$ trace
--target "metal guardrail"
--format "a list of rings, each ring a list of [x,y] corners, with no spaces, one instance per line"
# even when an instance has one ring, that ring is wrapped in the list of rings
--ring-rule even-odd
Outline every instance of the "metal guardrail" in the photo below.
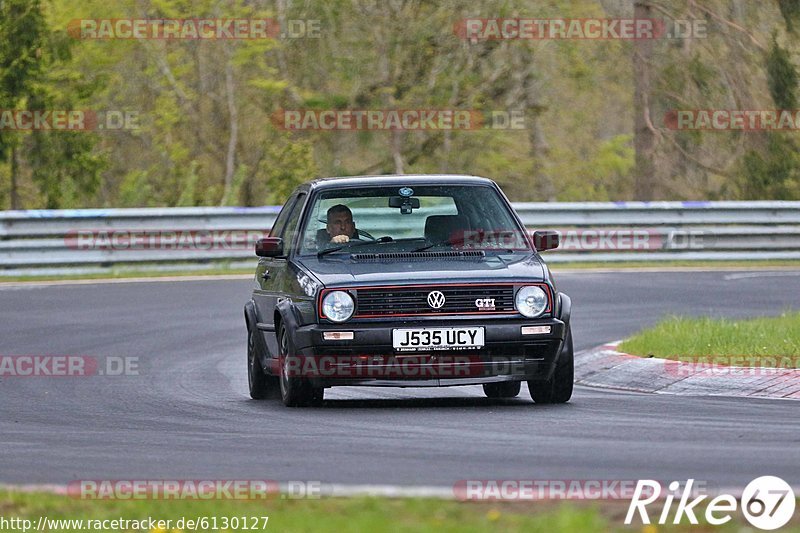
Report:
[[[238,207],[102,209],[12,211],[0,212],[0,275],[93,271],[128,265],[137,265],[137,269],[162,269],[177,263],[195,268],[212,266],[222,261],[242,265],[255,263],[252,242],[271,228],[280,207],[270,206],[253,208]],[[559,229],[562,233],[562,249],[546,252],[547,262],[710,260],[800,259],[800,202],[617,202],[613,203],[518,203],[513,205],[528,229]],[[172,248],[160,246],[136,250],[123,246],[84,246],[80,239],[86,232],[105,232],[106,236],[129,232],[158,233],[168,241],[174,236],[177,244]],[[379,214],[364,212],[358,216],[359,228],[381,232],[381,220]],[[181,246],[180,238],[192,241]]]

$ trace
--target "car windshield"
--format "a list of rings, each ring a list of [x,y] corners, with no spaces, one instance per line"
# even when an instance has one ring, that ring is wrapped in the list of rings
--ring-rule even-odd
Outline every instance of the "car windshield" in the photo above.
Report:
[[[315,197],[304,227],[300,248],[300,254],[367,252],[397,252],[457,250],[482,250],[487,251],[530,250],[528,241],[506,203],[493,187],[482,185],[417,185],[346,188],[320,191]]]

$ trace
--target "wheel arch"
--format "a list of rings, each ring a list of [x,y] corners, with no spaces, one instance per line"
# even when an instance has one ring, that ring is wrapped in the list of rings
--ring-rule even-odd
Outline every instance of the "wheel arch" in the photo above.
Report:
[[[559,293],[558,318],[565,323],[567,329],[569,328],[571,316],[571,298],[567,295],[563,293]]]
[[[255,303],[251,298],[244,306],[244,316],[247,330],[249,335],[251,331],[255,333],[255,344],[256,353],[263,368],[269,370],[269,366],[270,354],[265,335],[269,333],[261,330],[258,326],[259,322],[257,310]]]
[[[278,302],[275,309],[274,320],[275,331],[277,336],[280,327],[283,325],[287,331],[289,335],[294,336],[294,333],[299,326],[298,313],[294,304],[288,297]]]

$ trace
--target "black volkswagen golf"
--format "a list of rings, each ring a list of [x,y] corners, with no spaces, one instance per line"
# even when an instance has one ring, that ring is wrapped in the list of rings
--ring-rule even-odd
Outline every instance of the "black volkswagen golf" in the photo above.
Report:
[[[570,399],[573,387],[573,346],[570,325],[571,300],[559,290],[537,252],[558,247],[558,233],[547,231],[528,233],[499,187],[490,179],[468,176],[417,175],[326,178],[303,184],[294,191],[276,219],[269,235],[256,243],[257,266],[252,297],[243,310],[248,333],[248,376],[250,394],[253,399],[280,397],[286,406],[320,405],[326,388],[345,385],[394,386],[403,387],[481,385],[488,398],[517,397],[525,380],[535,403],[563,403]]]

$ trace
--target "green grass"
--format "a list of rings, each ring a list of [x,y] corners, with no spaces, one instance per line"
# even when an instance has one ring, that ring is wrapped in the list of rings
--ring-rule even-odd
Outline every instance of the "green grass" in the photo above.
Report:
[[[172,529],[143,530],[155,533],[177,533],[193,531],[215,531],[210,528],[212,518],[217,517],[218,531],[226,531],[220,527],[223,517],[269,517],[266,528],[249,529],[228,527],[227,531],[300,531],[308,532],[345,531],[394,531],[447,532],[520,531],[531,532],[666,531],[704,530],[702,526],[644,526],[636,521],[631,527],[623,524],[628,501],[594,502],[501,502],[463,502],[433,499],[333,498],[306,500],[275,499],[258,501],[224,500],[202,501],[186,501],[143,500],[131,501],[110,500],[88,501],[50,494],[0,491],[0,517],[30,519],[34,529],[41,515],[53,519],[111,520],[120,518],[138,520],[150,517],[159,520],[173,520]],[[208,517],[208,528],[175,529],[175,522],[182,517],[192,519]],[[739,531],[746,522],[740,514],[735,514],[730,522],[712,530],[723,532]],[[799,532],[796,518],[785,531]],[[50,532],[72,532],[78,529],[51,529]],[[660,509],[651,511],[651,518],[656,519]],[[116,531],[143,531],[130,529],[116,529]]]
[[[219,525],[224,517],[269,517],[266,531],[306,531],[310,532],[339,531],[485,531],[489,530],[546,532],[559,531],[608,531],[609,522],[596,510],[544,504],[541,512],[529,512],[532,506],[502,504],[468,503],[427,499],[388,499],[370,498],[299,500],[276,499],[260,501],[215,500],[211,501],[166,501],[160,500],[138,501],[83,501],[56,495],[0,492],[0,516],[29,518],[36,523],[40,517],[81,519],[147,518],[173,520],[173,526],[179,518],[216,517]],[[182,531],[212,531],[200,528],[187,529]],[[264,531],[259,520],[259,527],[253,531]],[[241,527],[227,531],[246,531]],[[74,531],[69,528],[51,531]]]
[[[620,351],[634,355],[672,359],[691,357],[701,357],[706,361],[737,366],[765,366],[787,368],[797,368],[800,360],[800,312],[786,312],[779,316],[740,320],[684,317],[673,316],[666,319],[651,328],[642,331],[620,344]]]

